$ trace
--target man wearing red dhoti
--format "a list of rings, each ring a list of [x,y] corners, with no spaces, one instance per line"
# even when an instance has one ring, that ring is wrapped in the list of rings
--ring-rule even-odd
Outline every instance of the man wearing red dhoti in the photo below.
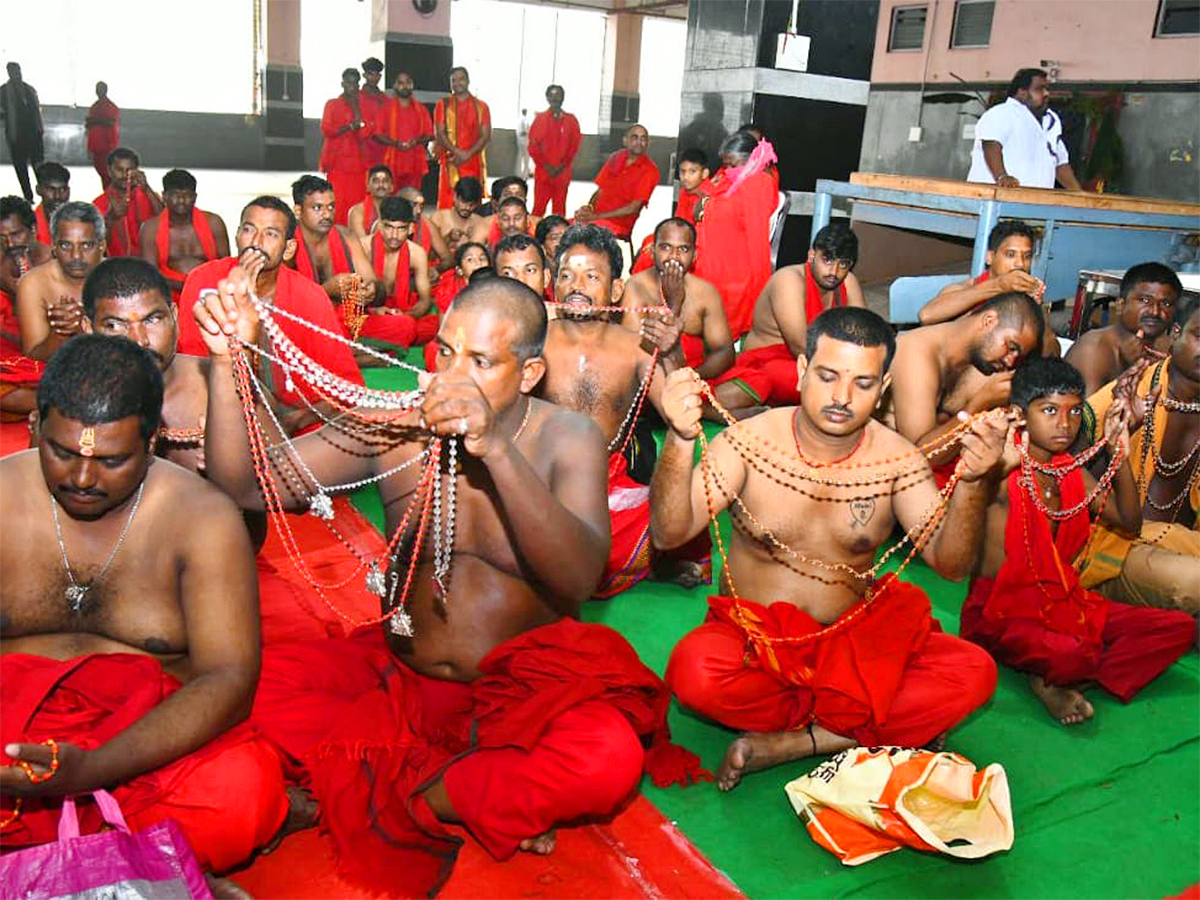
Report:
[[[861,287],[851,272],[858,258],[858,240],[852,230],[841,222],[822,228],[815,237],[806,263],[781,268],[772,275],[756,301],[751,328],[734,365],[712,383],[717,401],[728,410],[744,416],[763,406],[797,405],[799,400],[796,360],[804,351],[808,326],[826,309],[848,306],[866,307]]]
[[[162,199],[148,184],[137,154],[128,148],[119,147],[109,154],[108,165],[110,180],[103,192],[92,203],[104,215],[107,234],[107,253],[108,257],[141,255],[139,236],[142,224],[162,211],[164,204]]]
[[[373,132],[374,122],[366,117],[361,107],[358,70],[349,68],[342,72],[342,94],[326,102],[321,121],[321,129],[324,140],[320,156],[319,167],[331,184],[335,197],[334,220],[337,225],[346,225],[349,208],[362,196],[368,169],[366,145]]]
[[[730,137],[722,147],[723,168],[711,181],[711,195],[702,200],[696,211],[697,239],[696,274],[717,286],[723,298],[730,327],[736,339],[750,330],[756,301],[771,275],[770,236],[771,217],[778,203],[778,191],[764,168],[776,158],[772,146],[766,141],[756,142],[750,135],[739,132]]]
[[[89,109],[85,121],[88,155],[100,178],[104,189],[109,187],[111,180],[109,154],[119,147],[120,123],[120,109],[107,97],[108,88],[106,82],[98,81],[95,87],[97,99]]]
[[[420,245],[409,239],[413,226],[414,212],[410,203],[399,197],[389,197],[382,200],[379,227],[369,240],[369,253],[383,302],[367,308],[359,332],[359,336],[385,341],[403,349],[414,344],[426,344],[437,334],[439,320],[431,294],[427,257]]]
[[[451,95],[437,101],[433,117],[438,156],[441,162],[437,207],[445,210],[454,204],[454,190],[460,178],[471,176],[478,179],[483,186],[487,184],[486,148],[491,138],[490,110],[487,104],[469,93],[469,74],[464,67],[455,67],[450,74]]]
[[[365,627],[350,638],[270,649],[251,721],[286,755],[293,779],[313,792],[343,875],[390,897],[432,895],[447,877],[461,841],[446,825],[460,823],[491,853],[503,860],[522,848],[546,854],[554,847],[552,829],[563,822],[611,814],[633,791],[644,768],[660,783],[698,776],[695,758],[666,743],[666,691],[621,636],[606,628],[574,620],[598,579],[607,548],[603,485],[604,446],[595,429],[571,412],[529,396],[542,374],[545,304],[513,280],[493,277],[460,294],[439,331],[438,371],[426,385],[420,428],[446,440],[462,440],[452,469],[457,524],[447,581],[431,540],[403,541],[407,549],[379,563],[391,578],[412,585],[403,598],[384,587],[386,623]],[[390,532],[417,523],[403,514],[411,496],[424,507],[422,469],[404,464],[427,451],[429,439],[403,427],[359,439],[344,430],[307,436],[290,447],[322,485],[371,478],[380,480]],[[206,445],[209,476],[247,506],[262,503],[244,432],[230,428]],[[226,342],[210,328],[209,421],[240,421],[244,410],[233,388]],[[214,327],[218,315],[246,342],[257,339],[244,285],[233,284],[198,313]],[[302,508],[309,498],[280,481],[284,504]],[[417,424],[416,411],[399,420]]]
[[[1081,690],[1085,684],[1095,683],[1125,703],[1193,647],[1197,624],[1187,612],[1119,604],[1083,588],[1071,562],[1090,540],[1090,512],[1097,512],[1108,527],[1135,534],[1141,527],[1140,497],[1128,461],[1127,400],[1111,405],[1103,425],[1109,455],[1121,452],[1110,495],[1068,450],[1080,430],[1085,384],[1080,372],[1058,358],[1033,358],[1019,367],[1013,377],[1012,403],[1025,417],[1025,432],[1017,438],[1022,461],[1004,483],[987,520],[993,526],[961,616],[961,635],[988,649],[998,661],[1028,674],[1031,688],[1053,717],[1066,726],[1092,718],[1095,710]]]
[[[62,797],[110,789],[134,829],[175,818],[204,868],[222,872],[242,862],[277,833],[289,809],[278,754],[245,723],[259,674],[258,618],[251,547],[240,513],[227,496],[190,471],[153,460],[153,445],[163,394],[163,380],[150,354],[124,338],[86,334],[70,341],[50,360],[39,386],[39,448],[0,460],[0,486],[7,509],[23,523],[0,544],[0,600],[5,612],[5,639],[0,664],[0,788],[5,849],[55,840]],[[87,803],[80,818],[86,833],[102,825],[94,804]]]
[[[203,263],[229,256],[230,248],[226,227],[219,215],[196,208],[196,180],[191,173],[181,169],[172,169],[163,176],[163,196],[165,208],[159,215],[143,224],[139,238],[143,257],[161,272],[171,288],[173,298],[177,301],[188,272]]]
[[[659,169],[647,154],[649,143],[648,131],[642,125],[633,125],[626,132],[623,139],[624,148],[609,157],[596,175],[597,190],[586,205],[575,212],[575,222],[596,224],[609,230],[620,240],[630,240],[634,225],[660,179]]]
[[[326,293],[310,279],[283,264],[296,253],[296,220],[292,210],[275,197],[259,196],[243,209],[236,239],[239,256],[204,263],[188,274],[178,306],[184,313],[193,309],[202,292],[216,287],[238,264],[255,278],[255,291],[260,298],[273,300],[275,307],[326,331],[341,333],[342,324]],[[259,377],[274,398],[285,427],[294,432],[309,428],[319,420],[308,404],[322,408],[316,388],[298,374],[288,378],[278,364],[259,360]],[[362,385],[362,376],[347,346],[291,320],[282,317],[278,324],[302,353],[349,382]],[[179,353],[206,356],[205,345],[192,316],[180,316]]]
[[[365,167],[369,170],[375,166],[384,164],[385,143],[379,139],[383,132],[390,108],[395,101],[379,85],[381,81],[384,67],[382,61],[374,57],[370,57],[361,64],[363,84],[358,97],[363,119],[370,124],[370,137],[363,142],[363,158]]]
[[[35,209],[37,236],[37,240],[46,245],[51,245],[50,219],[57,208],[70,200],[70,171],[64,166],[55,162],[43,162],[35,168],[35,191],[42,201]]]
[[[572,165],[581,144],[581,132],[577,117],[562,110],[565,93],[561,86],[552,83],[544,92],[550,108],[536,115],[529,132],[529,154],[535,165],[533,215],[541,217],[550,203],[554,215],[566,215],[566,194],[572,178]]]
[[[838,307],[821,315],[809,329],[807,355],[800,359],[801,406],[769,411],[731,426],[708,445],[699,465],[693,468],[694,442],[699,435],[706,388],[697,374],[685,368],[669,375],[663,394],[663,412],[669,427],[651,484],[652,534],[656,547],[677,546],[706,529],[711,519],[728,507],[735,522],[723,571],[724,596],[710,598],[708,619],[679,642],[668,663],[666,679],[681,704],[730,728],[749,732],[732,741],[718,774],[718,786],[729,791],[748,772],[861,744],[921,746],[934,741],[989,699],[996,685],[996,666],[981,648],[941,632],[931,619],[928,597],[893,574],[881,577],[875,553],[897,526],[917,536],[923,558],[943,577],[960,578],[971,570],[984,532],[984,511],[1008,432],[1004,415],[975,421],[962,437],[963,454],[957,487],[943,505],[928,465],[916,447],[873,418],[895,343],[890,324],[866,309]]]
[[[428,171],[428,143],[434,139],[434,126],[429,112],[423,103],[413,97],[414,85],[411,75],[404,70],[396,75],[394,86],[396,97],[386,109],[382,124],[374,139],[384,144],[383,162],[391,169],[397,189],[411,188],[419,190],[424,176]]]

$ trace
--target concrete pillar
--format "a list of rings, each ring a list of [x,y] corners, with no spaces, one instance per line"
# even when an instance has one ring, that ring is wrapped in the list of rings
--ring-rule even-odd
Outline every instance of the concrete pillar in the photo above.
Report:
[[[618,11],[608,14],[606,24],[605,53],[602,77],[599,118],[601,134],[608,133],[611,149],[619,144],[625,130],[638,122],[640,107],[640,64],[642,29],[642,17],[635,14],[623,14]],[[615,0],[614,6],[619,10],[624,4],[624,0]]]
[[[303,72],[301,66],[301,0],[264,0],[263,5],[266,21],[266,60],[264,101],[265,123],[264,155],[263,164],[266,169],[296,170],[305,168],[305,143],[303,109]]]

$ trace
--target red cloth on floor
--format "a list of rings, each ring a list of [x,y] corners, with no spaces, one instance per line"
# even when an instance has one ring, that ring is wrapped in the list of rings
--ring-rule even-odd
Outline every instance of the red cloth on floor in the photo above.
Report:
[[[684,637],[672,652],[665,678],[681,704],[728,727],[753,732],[798,730],[813,722],[865,745],[923,746],[952,727],[991,697],[998,677],[993,659],[973,644],[934,630],[927,597],[919,588],[888,576],[878,584],[876,599],[861,613],[862,601],[827,628],[790,603],[776,602],[768,606],[721,596],[711,597],[707,621]],[[826,632],[809,641],[772,645],[769,638],[793,638]]]
[[[186,274],[169,267],[170,241],[170,226],[169,211],[165,208],[159,215],[158,228],[156,234],[156,244],[157,266],[165,278],[182,282],[186,280]],[[217,259],[219,255],[215,236],[204,212],[197,208],[193,207],[191,223],[204,252],[206,261]],[[174,299],[178,302],[179,292],[173,290]]]
[[[652,562],[658,552],[652,548],[649,531],[649,487],[633,480],[628,473],[628,464],[623,452],[614,452],[609,455],[608,478],[608,500],[612,532],[612,540],[608,562],[600,583],[593,596],[600,599],[607,599],[632,587],[650,574]],[[664,553],[672,558],[699,563],[704,574],[711,580],[711,540],[706,529],[685,545]]]
[[[528,139],[528,153],[535,164],[534,181],[535,198],[532,213],[536,216],[543,216],[549,203],[554,214],[565,216],[567,191],[572,177],[572,165],[581,144],[581,131],[577,118],[572,114],[563,112],[560,118],[555,118],[552,111],[548,109],[537,114],[530,128]],[[562,172],[552,176],[544,170],[548,166],[563,166]]]
[[[328,603],[314,590],[308,579],[293,563],[276,528],[272,525],[256,558],[262,642],[264,646],[348,635],[360,622],[379,616],[381,609],[379,597],[365,588],[366,572],[361,560],[378,560],[386,553],[386,542],[378,530],[345,496],[333,498],[335,516],[332,522],[336,534],[325,521],[309,513],[288,514],[288,522],[309,574],[321,585],[339,585],[325,590]]]
[[[620,239],[628,240],[641,212],[618,217],[606,217],[604,212],[624,206],[636,200],[647,204],[660,179],[659,169],[646,154],[637,157],[633,163],[627,164],[629,154],[627,150],[620,150],[609,157],[596,176],[595,180],[598,190],[594,206],[599,217],[593,223],[609,229]]]
[[[36,229],[36,237],[38,241],[49,246],[52,246],[52,238],[49,225],[49,219],[47,215],[43,204],[39,204],[35,209]]]
[[[734,180],[727,177],[714,183],[702,217],[697,223],[697,254],[693,273],[716,286],[721,295],[733,335],[737,339],[750,330],[755,304],[772,273],[770,250],[770,227],[772,215],[778,203],[778,192],[770,175],[765,171],[750,175],[733,190]]]
[[[714,386],[728,382],[735,382],[755,400],[756,404],[776,406],[796,405],[800,402],[799,379],[796,360],[785,343],[779,343],[740,352],[734,365],[711,382]]]
[[[443,126],[446,136],[454,147],[464,150],[471,148],[479,141],[484,127],[490,128],[490,109],[486,103],[471,95],[460,101],[455,96],[451,95],[438,100],[435,106],[433,117],[434,124]],[[438,185],[437,208],[444,209],[453,206],[453,190],[461,177],[477,177],[486,188],[487,181],[486,148],[460,164],[454,163],[442,148],[438,152],[441,162]]]
[[[139,186],[132,191],[126,214],[115,227],[106,222],[107,230],[107,257],[139,256],[141,252],[139,237],[141,224],[155,215],[153,206],[147,193]],[[102,215],[107,215],[110,204],[110,198],[122,195],[124,191],[114,185],[108,185],[102,194],[93,200],[93,204]]]
[[[387,108],[383,133],[393,141],[408,141],[424,135],[434,135],[434,130],[431,116],[425,105],[413,97],[406,106],[399,100],[393,101]],[[390,147],[384,148],[384,162],[391,169],[397,190],[407,187],[419,188],[422,179],[428,170],[428,158],[425,144],[418,144],[407,150]]]
[[[696,757],[669,744],[665,717],[670,694],[619,634],[607,627],[564,620],[523,633],[497,647],[479,665],[481,676],[468,685],[420,676],[390,655],[380,626],[362,629],[348,638],[266,649],[252,721],[297,764],[297,779],[311,787],[321,805],[323,825],[332,835],[340,872],[349,879],[393,896],[433,895],[448,876],[461,841],[433,815],[420,793],[441,776],[463,824],[492,852],[502,858],[514,853],[518,842],[567,819],[610,814],[633,790],[643,766],[640,736],[653,740],[644,762],[656,784],[702,776]]]
[[[1005,560],[995,579],[975,579],[962,609],[960,634],[985,648],[999,661],[1014,668],[1040,675],[1050,684],[1066,686],[1093,680],[1125,703],[1191,648],[1196,636],[1196,622],[1184,611],[1129,606],[1111,601],[1082,587],[1071,561],[1085,546],[1092,526],[1086,508],[1059,523],[1054,533],[1048,518],[1035,507],[1016,470],[1007,479],[1009,507],[1005,532]],[[1082,471],[1076,469],[1059,482],[1063,507],[1080,505],[1087,493]],[[1054,466],[1069,462],[1070,455],[1060,454],[1052,459]]]
[[[281,265],[278,270],[274,302],[276,307],[327,330],[342,334],[343,325],[327,294],[316,284],[296,271]],[[189,272],[180,298],[179,331],[179,353],[206,357],[207,350],[191,312],[202,289],[214,288],[238,262],[236,258],[230,257],[203,264]],[[278,321],[282,330],[301,351],[336,376],[357,385],[363,385],[362,375],[348,346],[280,316]],[[269,368],[260,364],[260,375],[278,402],[293,409],[304,405],[299,389],[314,402],[318,399],[314,388],[297,375],[293,379],[295,387],[288,389],[284,372],[273,362]]]
[[[356,117],[354,109],[342,95],[328,101],[325,105],[320,126],[324,139],[318,166],[333,186],[335,198],[335,222],[340,225],[346,225],[349,208],[364,191],[367,170],[365,144],[373,132],[373,122],[361,108],[363,127],[339,134],[340,129],[352,123]]]
[[[137,831],[168,818],[176,819],[204,868],[222,872],[241,862],[278,832],[289,808],[278,754],[244,722],[183,758],[111,789],[129,825]],[[0,747],[12,743],[36,743],[49,738],[72,742],[87,751],[109,741],[181,687],[152,657],[125,653],[89,655],[61,661],[21,653],[0,656],[0,678],[4,686],[4,702],[0,710]],[[56,840],[61,798],[24,799],[20,817],[3,832],[3,843],[6,849]],[[80,830],[86,834],[98,831],[103,821],[93,802],[79,805]],[[12,809],[12,797],[2,800],[5,815]],[[3,765],[12,765],[5,755]]]

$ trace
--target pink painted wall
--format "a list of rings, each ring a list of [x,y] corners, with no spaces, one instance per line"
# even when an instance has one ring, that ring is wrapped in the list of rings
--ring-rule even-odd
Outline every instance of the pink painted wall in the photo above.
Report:
[[[924,50],[887,52],[893,7],[921,5],[920,0],[881,0],[871,80],[877,83],[919,83],[929,53],[926,83],[954,83],[951,71],[967,82],[1007,82],[1020,67],[1038,66],[1040,60],[1057,60],[1061,65],[1060,82],[1098,81],[1103,82],[1200,81],[1200,36],[1153,38],[1159,4],[1157,0],[996,0],[989,48],[949,49],[955,5],[954,0],[926,0],[927,12]]]
[[[266,5],[266,41],[267,61],[269,65],[300,66],[301,62],[300,46],[301,42],[301,4],[290,0],[270,0]]]
[[[417,12],[410,0],[373,0],[373,40],[382,40],[387,32],[443,36],[449,37],[452,0],[443,0],[439,2],[435,11],[431,16],[423,16]]]

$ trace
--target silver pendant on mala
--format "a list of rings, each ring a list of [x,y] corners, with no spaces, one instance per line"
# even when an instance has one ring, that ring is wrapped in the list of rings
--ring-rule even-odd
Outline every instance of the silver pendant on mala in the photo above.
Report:
[[[334,518],[333,500],[325,493],[319,491],[312,495],[310,502],[309,511],[317,517],[328,521]]]
[[[81,613],[87,593],[91,585],[72,584],[65,588],[64,595],[67,603],[70,609],[73,613]]]
[[[389,626],[392,633],[400,636],[411,637],[413,633],[411,617],[403,607],[397,607],[391,614],[389,622]]]
[[[386,578],[378,565],[371,565],[367,573],[365,580],[366,589],[372,593],[382,598],[387,592]]]

